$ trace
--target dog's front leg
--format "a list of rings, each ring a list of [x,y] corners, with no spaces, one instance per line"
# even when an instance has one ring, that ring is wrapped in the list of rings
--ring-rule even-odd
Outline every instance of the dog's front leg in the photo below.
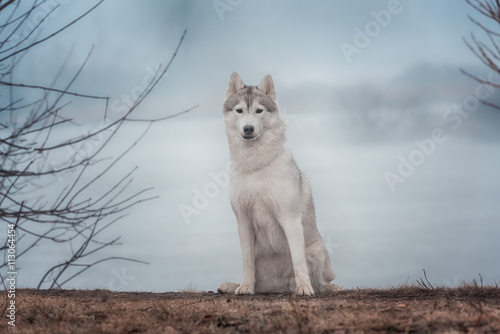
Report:
[[[301,216],[297,217],[289,217],[282,220],[281,224],[287,239],[290,250],[295,277],[296,286],[295,293],[297,295],[314,295],[314,291],[311,284],[305,251],[305,243]]]
[[[254,294],[255,278],[255,235],[250,221],[245,215],[240,215],[237,219],[238,231],[240,239],[240,243],[242,252],[243,267],[242,280],[240,286],[236,289],[235,294]]]

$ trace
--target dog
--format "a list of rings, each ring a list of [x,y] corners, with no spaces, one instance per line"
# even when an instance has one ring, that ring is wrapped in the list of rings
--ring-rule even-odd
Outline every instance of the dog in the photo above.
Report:
[[[286,126],[276,100],[276,92],[272,78],[269,74],[265,75],[258,86],[246,86],[238,73],[233,72],[227,90],[223,110],[230,155],[230,202],[236,218],[242,253],[243,269],[241,284],[229,282],[219,285],[218,293],[234,293],[238,295],[260,293],[278,293],[293,292],[297,295],[305,296],[336,291],[340,288],[330,283],[335,276],[330,264],[330,258],[324,243],[317,229],[314,205],[309,181],[298,168],[290,150],[285,147],[286,138],[285,134]]]

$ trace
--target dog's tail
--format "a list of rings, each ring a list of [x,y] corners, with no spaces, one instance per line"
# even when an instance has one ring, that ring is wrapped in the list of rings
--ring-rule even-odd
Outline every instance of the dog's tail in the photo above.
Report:
[[[241,285],[233,282],[227,282],[225,283],[220,284],[217,290],[220,294],[230,294],[235,293],[236,289]]]

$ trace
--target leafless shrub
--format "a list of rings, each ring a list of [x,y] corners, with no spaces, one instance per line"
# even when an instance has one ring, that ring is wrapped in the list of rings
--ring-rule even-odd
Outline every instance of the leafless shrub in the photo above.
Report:
[[[500,0],[465,0],[478,14],[490,20],[486,24],[482,23],[471,15],[467,17],[483,32],[487,39],[486,42],[478,38],[474,32],[471,32],[470,39],[462,38],[467,46],[477,58],[495,74],[500,74],[500,30],[498,29],[500,24]],[[462,73],[480,83],[495,89],[500,88],[500,84],[489,79],[484,79],[465,70],[461,69]],[[500,106],[495,103],[490,102],[480,99],[483,104],[500,110]],[[495,28],[490,28],[489,23],[491,23]]]
[[[148,194],[149,188],[134,192],[129,190],[132,180],[133,169],[106,190],[100,190],[98,194],[89,190],[112,174],[117,164],[144,136],[152,124],[187,112],[193,108],[178,113],[155,119],[139,119],[133,117],[134,112],[155,87],[170,67],[184,38],[185,31],[167,65],[159,69],[153,79],[127,111],[115,119],[108,117],[109,97],[92,95],[74,91],[72,87],[78,78],[92,52],[68,82],[61,84],[59,78],[61,73],[54,75],[53,85],[45,86],[15,81],[16,70],[24,57],[39,45],[53,38],[94,11],[105,0],[97,1],[95,5],[75,19],[45,34],[40,27],[57,7],[41,12],[42,6],[48,4],[47,0],[0,1],[0,220],[6,232],[8,223],[15,226],[17,259],[51,246],[66,245],[70,251],[61,262],[55,263],[40,275],[38,287],[60,287],[97,264],[111,260],[123,260],[141,262],[127,257],[99,257],[103,249],[118,244],[120,237],[110,239],[102,233],[126,215],[129,208],[154,197]],[[97,102],[102,110],[102,121],[98,127],[79,135],[67,130],[79,120],[62,115],[62,110],[68,109],[69,99]],[[103,151],[127,122],[142,122],[146,124],[144,132],[131,144],[111,159],[104,159]],[[7,240],[0,248],[3,254],[0,269],[7,267]],[[82,153],[85,144],[91,145],[93,149]]]

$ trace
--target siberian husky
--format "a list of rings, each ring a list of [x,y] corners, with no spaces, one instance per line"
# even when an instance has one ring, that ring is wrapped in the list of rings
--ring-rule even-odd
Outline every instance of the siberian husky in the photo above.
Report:
[[[221,284],[218,288],[219,293],[251,294],[293,292],[297,295],[310,295],[339,290],[338,286],[329,283],[335,278],[326,247],[317,229],[314,206],[309,182],[298,168],[290,152],[285,146],[285,123],[278,108],[274,84],[270,75],[265,75],[258,86],[246,86],[238,73],[234,72],[230,79],[223,110],[230,153],[230,201],[236,218],[242,253],[243,269],[241,284],[229,282]]]

